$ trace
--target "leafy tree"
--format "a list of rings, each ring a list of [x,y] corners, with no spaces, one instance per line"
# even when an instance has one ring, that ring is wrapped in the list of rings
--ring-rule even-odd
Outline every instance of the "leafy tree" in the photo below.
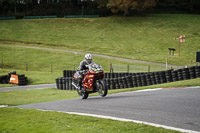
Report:
[[[116,12],[122,11],[124,14],[124,16],[128,16],[131,10],[143,10],[147,8],[150,8],[155,6],[157,2],[157,0],[97,0],[98,4],[99,2],[99,7],[101,7],[105,6],[110,9],[113,13],[118,13]]]

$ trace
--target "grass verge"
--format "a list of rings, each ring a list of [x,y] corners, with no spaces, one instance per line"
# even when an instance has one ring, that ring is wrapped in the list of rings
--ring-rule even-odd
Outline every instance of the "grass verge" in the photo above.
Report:
[[[3,63],[1,61],[0,67],[6,69],[15,69],[33,71],[52,72],[50,71],[56,72],[64,70],[73,70],[75,64],[75,70],[79,65],[80,61],[84,60],[84,55],[68,53],[64,52],[53,51],[36,49],[28,48],[16,47],[12,45],[1,45],[0,43],[0,58]],[[98,57],[94,57],[93,61],[99,64],[103,67],[105,71],[109,71],[110,67],[110,64],[115,64],[114,71],[118,70],[119,71],[124,72],[122,71],[127,71],[127,66],[129,63],[130,67],[130,72],[143,72],[148,71],[148,66],[151,66],[151,71],[162,70],[167,68],[155,65],[151,65],[139,63],[133,63],[115,60]]]
[[[0,104],[3,105],[8,105],[12,106],[28,104],[34,103],[38,103],[51,101],[62,100],[66,99],[77,98],[79,97],[76,91],[70,91],[58,90],[54,88],[49,88],[51,89],[41,89],[23,90],[12,91],[4,92],[0,92]]]
[[[0,75],[6,75],[10,72],[13,71],[17,71],[18,74],[24,74],[28,77],[29,81],[29,84],[40,84],[55,83],[55,79],[63,76],[63,70],[72,70],[77,68],[81,60],[83,60],[84,55],[73,54],[69,53],[52,51],[35,49],[27,48],[14,47],[11,45],[0,45],[0,62],[1,60],[0,67]],[[143,64],[131,63],[114,60],[97,57],[94,57],[94,61],[99,64],[102,65],[105,71],[108,72],[110,68],[110,64],[113,64],[114,72],[120,71],[121,72],[127,72],[127,66],[129,63],[129,72],[144,72],[148,71],[149,66],[151,67],[151,71],[156,71],[163,70],[166,68],[164,67],[159,67],[161,66]],[[11,86],[13,85],[0,85],[0,87]]]
[[[79,97],[76,91],[57,90],[57,89],[52,88],[50,89],[43,89],[27,90],[23,90],[4,92],[0,92],[0,104],[3,105],[13,105],[11,106],[18,105],[29,104],[34,103],[38,103],[51,101],[68,99],[75,98],[79,98]],[[139,87],[124,89],[109,90],[108,93],[109,94],[118,93],[123,92],[140,90],[158,88],[162,88],[181,87],[200,86],[200,78],[198,78],[196,79],[188,80],[175,82],[157,85],[148,86],[144,87]],[[89,96],[99,95],[96,93],[92,94]]]
[[[167,57],[169,64],[180,65],[194,65],[195,61],[196,51],[200,50],[199,41],[200,43],[200,26],[199,28],[200,15],[182,14],[149,14],[145,16],[123,17],[117,16],[94,18],[65,18],[49,19],[5,20],[0,21],[0,39],[3,43],[6,39],[7,41],[24,43],[24,45],[36,45],[40,47],[49,47],[59,49],[64,49],[109,55],[119,57],[165,63]],[[186,35],[186,42],[181,44],[181,57],[178,56],[178,42],[174,40],[174,37],[178,37],[178,35]],[[175,48],[177,51],[175,52],[176,56],[168,56],[169,52],[168,48]]]
[[[0,108],[0,132],[6,132],[25,133],[40,132],[59,133],[63,132],[72,133],[81,133],[85,132],[90,133],[96,132],[95,133],[101,132],[110,133],[122,132],[133,133],[165,133],[178,133],[178,131],[167,130],[162,128],[158,128],[142,124],[138,124],[130,122],[123,122],[105,119],[84,116],[72,115],[64,113],[52,112],[46,112],[29,109],[5,108]],[[53,89],[41,89],[39,90],[23,90],[4,92],[0,92],[0,105],[18,105],[36,103],[51,101],[66,99],[74,98],[78,98],[78,94],[74,91],[68,91]],[[161,88],[193,86],[200,86],[200,78],[197,79],[195,79],[170,83],[158,85],[142,87],[131,88],[127,89],[109,90],[109,94],[130,91],[146,89],[157,88]],[[92,95],[97,95],[96,93]]]
[[[52,112],[47,112],[39,111],[31,109],[27,109],[7,108],[0,108],[0,132],[3,133],[7,132],[24,133],[41,133],[45,132],[52,133],[119,133],[123,132],[130,133],[165,133],[178,133],[177,131],[167,130],[163,128],[158,128],[142,124],[138,124],[131,122],[122,122],[114,120],[103,119],[92,117],[73,115],[68,114],[64,113]]]

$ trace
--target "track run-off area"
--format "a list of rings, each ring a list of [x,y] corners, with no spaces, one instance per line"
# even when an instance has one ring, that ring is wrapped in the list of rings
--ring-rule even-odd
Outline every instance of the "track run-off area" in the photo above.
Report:
[[[164,88],[154,89],[139,91],[128,92],[113,94],[108,95],[104,98],[97,96],[90,97],[86,100],[79,99],[64,100],[26,105],[16,106],[19,108],[30,108],[45,111],[53,111],[64,112],[72,114],[84,115],[103,118],[123,121],[127,121],[146,124],[158,127],[161,127],[169,129],[176,130],[183,132],[200,133],[200,87],[190,87],[188,88]],[[55,84],[47,84],[45,85],[25,86],[0,88],[0,91],[8,91],[22,89],[34,89],[55,88]],[[165,66],[167,64],[135,60],[109,56],[105,55],[93,54],[95,56],[123,61],[141,63],[152,64],[161,66]],[[12,46],[19,47],[52,51],[72,53],[81,54],[85,54],[85,52],[80,52],[56,49],[27,46],[12,45]],[[174,68],[179,68],[183,66],[168,65]]]
[[[158,63],[146,61],[138,60],[128,59],[117,57],[110,56],[106,55],[103,55],[92,53],[93,56],[105,58],[110,59],[121,61],[129,62],[138,63],[150,64],[151,65],[164,66],[165,68],[166,64],[164,63]],[[25,48],[36,49],[49,51],[62,52],[68,53],[77,54],[85,55],[87,53],[85,52],[81,52],[68,50],[58,49],[46,48],[42,47],[30,46],[17,45],[13,45],[9,44],[10,45],[0,45],[3,46],[9,46],[18,47]],[[168,63],[168,67],[178,68],[182,68],[184,66],[180,66],[169,64]]]
[[[41,103],[25,105],[17,106],[19,108],[28,108],[40,110],[45,111],[53,111],[64,112],[72,114],[84,115],[103,118],[124,121],[129,121],[133,122],[146,124],[158,127],[161,127],[169,129],[176,130],[183,132],[200,133],[200,87],[181,87],[179,88],[165,88],[151,89],[139,91],[126,92],[114,94],[110,94],[103,98],[99,96],[92,96],[85,100],[79,99],[81,98],[66,100],[60,100],[58,101]]]

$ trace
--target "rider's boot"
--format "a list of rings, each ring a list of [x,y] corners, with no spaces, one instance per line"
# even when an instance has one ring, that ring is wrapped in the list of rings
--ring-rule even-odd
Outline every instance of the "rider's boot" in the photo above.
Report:
[[[82,79],[78,79],[78,86],[77,84],[79,92],[81,89],[82,91],[82,86],[81,88],[82,84]]]

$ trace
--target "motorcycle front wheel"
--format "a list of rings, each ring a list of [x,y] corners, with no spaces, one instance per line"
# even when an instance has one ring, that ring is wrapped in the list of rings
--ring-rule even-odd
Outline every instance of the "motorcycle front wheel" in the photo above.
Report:
[[[79,90],[77,88],[77,92],[79,96],[83,99],[87,99],[88,97],[88,92],[87,91]]]
[[[97,81],[97,90],[100,96],[105,97],[106,96],[108,91],[104,81],[105,80],[101,79]]]

